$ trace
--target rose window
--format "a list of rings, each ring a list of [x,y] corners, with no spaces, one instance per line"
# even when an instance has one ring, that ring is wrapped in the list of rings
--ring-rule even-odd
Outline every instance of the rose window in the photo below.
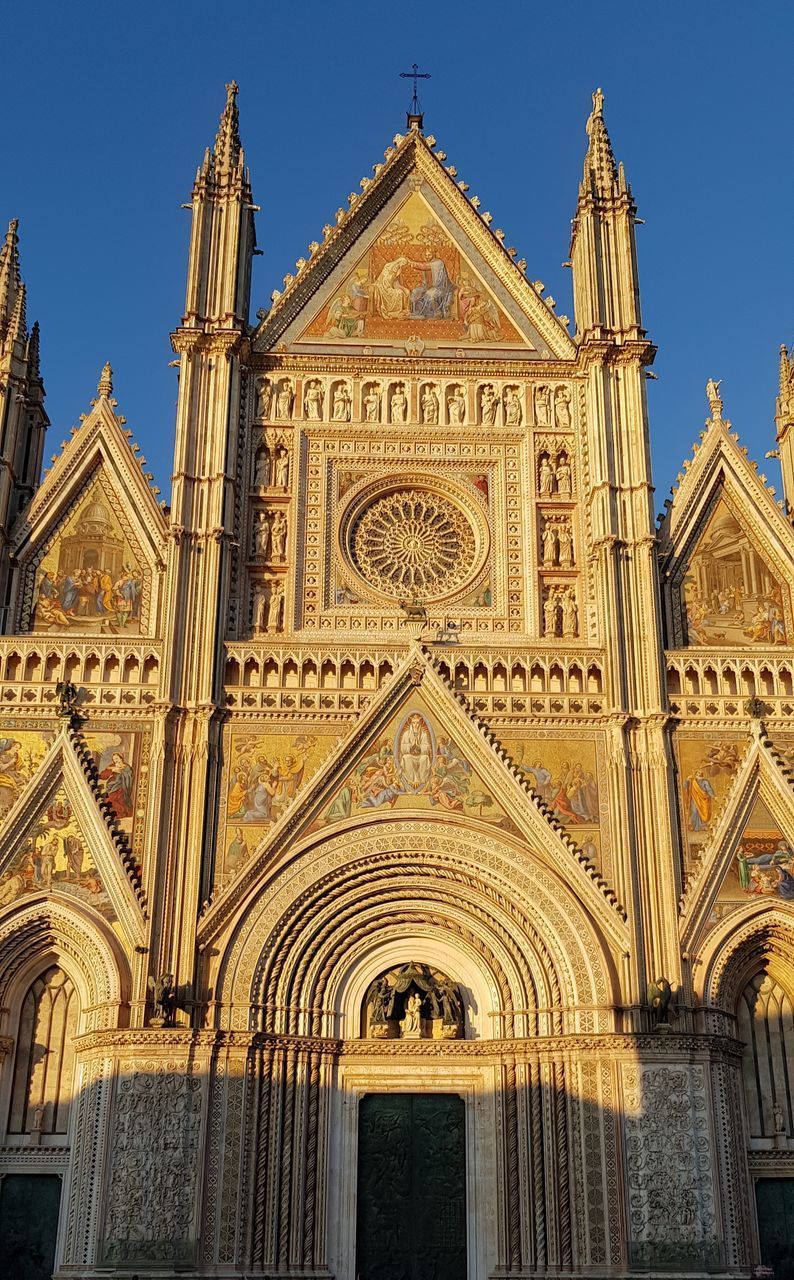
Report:
[[[471,522],[458,506],[441,495],[417,489],[407,489],[390,493],[375,500],[360,513],[351,528],[349,538],[350,555],[359,573],[375,589],[390,595],[402,595],[423,599],[452,591],[472,576],[478,556],[477,538]]]

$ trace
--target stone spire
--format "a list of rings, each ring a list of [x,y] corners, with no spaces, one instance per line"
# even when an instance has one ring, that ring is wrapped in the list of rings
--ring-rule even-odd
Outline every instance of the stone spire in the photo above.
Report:
[[[0,337],[2,337],[12,315],[16,300],[16,296],[21,280],[18,245],[18,219],[12,219],[9,223],[4,242],[0,250]]]
[[[779,355],[779,392],[776,403],[776,430],[777,452],[781,467],[785,505],[788,515],[794,514],[794,349],[790,352],[785,345],[781,345]]]
[[[635,238],[636,208],[623,166],[616,163],[603,115],[604,94],[599,87],[593,95],[593,105],[586,124],[588,142],[582,180],[579,185],[577,208],[572,227],[570,258],[573,269],[575,318],[579,337],[601,340],[607,336],[621,342],[645,338],[641,324]]]
[[[237,103],[238,84],[233,79],[226,87],[227,96],[225,106],[221,116],[213,153],[215,178],[241,172],[244,162],[244,156],[239,133],[239,115]]]
[[[40,356],[40,329],[38,321],[35,321],[32,326],[30,336],[28,343],[28,375],[31,383],[41,383]]]
[[[18,341],[25,343],[27,339],[26,316],[26,289],[24,284],[20,282],[17,287],[15,300],[9,322],[6,338],[8,344]]]
[[[586,123],[586,130],[588,137],[588,146],[584,162],[583,180],[582,185],[584,189],[598,195],[610,196],[619,182],[619,174],[603,115],[604,95],[600,87],[592,95],[592,110]],[[623,174],[623,189],[625,189],[625,178]]]
[[[29,337],[27,330],[26,289],[21,277],[18,243],[18,220],[12,219],[0,249],[0,415],[3,427],[0,443],[0,598],[7,600],[14,568],[5,554],[9,532],[18,515],[28,504],[39,482],[44,441],[48,421],[44,406],[44,391],[39,362],[39,330],[36,324]],[[0,616],[0,629],[4,625]]]

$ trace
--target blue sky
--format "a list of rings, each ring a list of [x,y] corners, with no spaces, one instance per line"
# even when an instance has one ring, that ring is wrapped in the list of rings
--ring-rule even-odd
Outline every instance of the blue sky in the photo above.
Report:
[[[397,75],[416,61],[433,73],[422,92],[427,127],[528,264],[529,277],[543,279],[562,313],[572,314],[569,273],[563,270],[585,143],[584,125],[595,86],[604,86],[607,124],[647,225],[637,230],[645,324],[659,349],[649,396],[658,508],[704,422],[706,377],[722,377],[725,412],[774,484],[778,465],[762,458],[773,442],[778,347],[794,341],[794,166],[791,162],[792,5],[788,4],[583,2],[551,5],[434,0],[412,7],[356,0],[233,7],[205,2],[59,5],[47,0],[2,16],[2,31],[15,56],[5,59],[0,92],[6,162],[0,193],[0,219],[18,216],[30,321],[39,318],[51,430],[48,458],[89,403],[104,360],[114,365],[117,398],[164,493],[169,496],[176,385],[168,336],[182,312],[189,215],[181,210],[204,148],[213,139],[228,79],[239,80],[241,129],[259,213],[252,311],[262,305],[403,126],[410,91]]]

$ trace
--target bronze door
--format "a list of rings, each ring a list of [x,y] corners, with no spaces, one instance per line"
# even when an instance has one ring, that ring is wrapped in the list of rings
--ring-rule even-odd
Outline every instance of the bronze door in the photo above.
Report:
[[[465,1109],[463,1099],[451,1094],[394,1094],[367,1094],[359,1105],[359,1126],[356,1273],[357,1280],[466,1280]]]
[[[56,1175],[26,1175],[9,1174],[0,1179],[0,1274],[14,1280],[50,1280],[53,1272],[61,1192],[61,1179]]]
[[[794,1280],[794,1178],[760,1178],[756,1185],[758,1220],[762,1263],[774,1269],[775,1280]]]

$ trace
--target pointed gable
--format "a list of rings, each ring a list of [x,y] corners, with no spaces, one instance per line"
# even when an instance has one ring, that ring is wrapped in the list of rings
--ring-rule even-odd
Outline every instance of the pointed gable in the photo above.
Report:
[[[124,420],[115,415],[109,366],[105,369],[92,410],[60,454],[30,504],[12,530],[11,544],[19,569],[14,616],[17,630],[92,636],[153,634],[157,624],[160,581],[165,552],[165,521],[123,429]]]
[[[298,275],[285,277],[286,292],[274,295],[275,305],[262,322],[253,342],[255,351],[277,348],[297,353],[348,353],[365,350],[367,354],[446,356],[462,351],[469,355],[499,354],[531,359],[574,358],[575,348],[562,324],[527,281],[502,243],[505,233],[490,231],[491,214],[480,216],[453,177],[433,153],[430,140],[414,130],[387,152],[387,164],[376,167],[376,179],[363,181],[364,194],[351,197],[349,211],[339,210],[336,227],[327,226],[325,244],[312,246],[312,258],[298,261]]]
[[[794,582],[791,530],[763,476],[759,476],[728,421],[721,418],[721,403],[695,451],[659,526],[660,566],[664,583],[669,647],[775,647],[787,644],[794,631],[791,590]]]
[[[781,753],[766,735],[762,726],[756,721],[750,745],[742,753],[734,743],[735,769],[691,870],[681,902],[682,943],[687,949],[700,944],[706,935],[728,916],[751,912],[762,904],[794,903],[794,793],[790,768]]]
[[[53,896],[99,915],[130,944],[138,941],[144,928],[143,898],[125,841],[116,828],[114,812],[100,793],[92,791],[85,763],[67,728],[62,729],[47,748],[46,740],[30,741],[39,735],[25,734],[0,739],[0,800],[5,810],[0,831],[0,911],[36,894]]]

